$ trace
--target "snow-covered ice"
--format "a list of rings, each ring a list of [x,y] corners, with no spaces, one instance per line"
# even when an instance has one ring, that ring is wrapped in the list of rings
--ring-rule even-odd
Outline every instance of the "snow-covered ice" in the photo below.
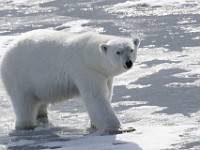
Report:
[[[18,131],[14,130],[14,115],[11,104],[7,95],[1,82],[0,83],[0,150],[9,149],[17,150],[18,149],[37,149],[78,150],[82,149],[93,150],[131,150],[164,150],[175,149],[196,150],[200,149],[200,59],[200,16],[200,0],[132,0],[128,1],[124,0],[71,0],[67,1],[63,0],[0,0],[0,56],[5,52],[8,44],[20,34],[28,31],[40,28],[48,28],[72,32],[84,32],[90,30],[106,34],[110,34],[122,36],[138,36],[142,39],[137,61],[132,70],[116,78],[113,96],[113,106],[122,123],[126,126],[131,126],[137,129],[135,132],[116,135],[105,135],[101,133],[90,133],[89,129],[89,118],[80,99],[76,99],[49,106],[49,122],[45,123],[39,122],[39,127],[32,131]]]
[[[122,16],[119,14],[123,14],[125,16],[150,16],[154,15],[159,16],[174,14],[195,14],[199,14],[200,6],[200,1],[198,0],[154,0],[129,0],[131,1],[126,1],[118,3],[107,8],[106,10],[111,13],[117,13],[120,15],[117,17]]]

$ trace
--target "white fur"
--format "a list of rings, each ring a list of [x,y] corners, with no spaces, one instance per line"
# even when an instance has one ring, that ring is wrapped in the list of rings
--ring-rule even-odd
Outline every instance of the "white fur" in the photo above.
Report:
[[[16,128],[27,129],[36,127],[36,120],[38,116],[43,116],[47,115],[47,104],[56,102],[72,98],[79,95],[84,101],[89,113],[90,118],[93,124],[99,129],[105,131],[117,131],[121,126],[120,122],[117,117],[112,108],[110,102],[112,94],[112,83],[113,77],[128,70],[124,66],[126,59],[131,59],[134,63],[137,53],[137,49],[139,45],[139,39],[134,40],[130,39],[93,33],[75,34],[60,31],[46,30],[35,30],[21,35],[10,47],[3,59],[1,71],[2,73],[2,78],[7,91],[11,98],[16,116]],[[115,53],[120,50],[120,55]],[[133,52],[129,51],[133,48]]]

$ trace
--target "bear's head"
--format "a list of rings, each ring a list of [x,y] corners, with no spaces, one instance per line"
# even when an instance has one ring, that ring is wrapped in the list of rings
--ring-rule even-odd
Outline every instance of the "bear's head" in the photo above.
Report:
[[[115,70],[115,74],[119,74],[124,72],[132,68],[134,62],[135,62],[137,55],[137,51],[140,43],[140,39],[139,38],[131,39],[123,39],[119,38],[121,39],[116,39],[110,40],[105,43],[100,44],[99,47],[100,52],[104,54],[107,58],[110,63],[108,64],[110,69],[114,69]]]

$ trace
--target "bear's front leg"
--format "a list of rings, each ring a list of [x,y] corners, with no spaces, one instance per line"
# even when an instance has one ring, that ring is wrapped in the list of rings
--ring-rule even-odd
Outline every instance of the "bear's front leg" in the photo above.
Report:
[[[121,131],[121,124],[114,111],[111,105],[110,100],[108,100],[108,96],[109,90],[107,85],[107,81],[103,79],[100,80],[100,79],[96,77],[93,81],[91,78],[87,80],[87,83],[84,82],[84,84],[80,85],[79,86],[80,93],[82,98],[83,98],[90,117],[92,124],[100,130],[105,131],[110,133],[114,133],[115,131],[117,134],[120,129]]]
[[[107,95],[109,96],[107,96],[109,101],[113,100],[112,99],[113,87],[112,82],[113,84],[113,78],[109,79],[107,82],[108,91]],[[97,128],[93,122],[91,120],[91,128],[92,130],[96,130]]]
[[[86,96],[82,96],[84,97],[84,101],[86,106],[92,123],[92,126],[95,130],[95,127],[100,130],[108,132],[115,132],[115,130],[118,134],[118,130],[122,129],[121,128],[121,124],[114,111],[109,101],[103,96],[101,98],[101,96],[88,95]],[[98,93],[94,94],[96,95]]]
[[[108,80],[107,83],[108,89],[109,91],[108,96],[108,100],[111,101],[112,100],[113,88],[113,79],[112,78]]]

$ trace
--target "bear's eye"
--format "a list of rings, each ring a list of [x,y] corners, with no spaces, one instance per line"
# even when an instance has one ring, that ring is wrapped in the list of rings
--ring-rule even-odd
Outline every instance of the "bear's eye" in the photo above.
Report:
[[[130,52],[133,52],[133,50],[132,48]]]
[[[118,52],[115,53],[118,55],[122,54],[118,51]]]

